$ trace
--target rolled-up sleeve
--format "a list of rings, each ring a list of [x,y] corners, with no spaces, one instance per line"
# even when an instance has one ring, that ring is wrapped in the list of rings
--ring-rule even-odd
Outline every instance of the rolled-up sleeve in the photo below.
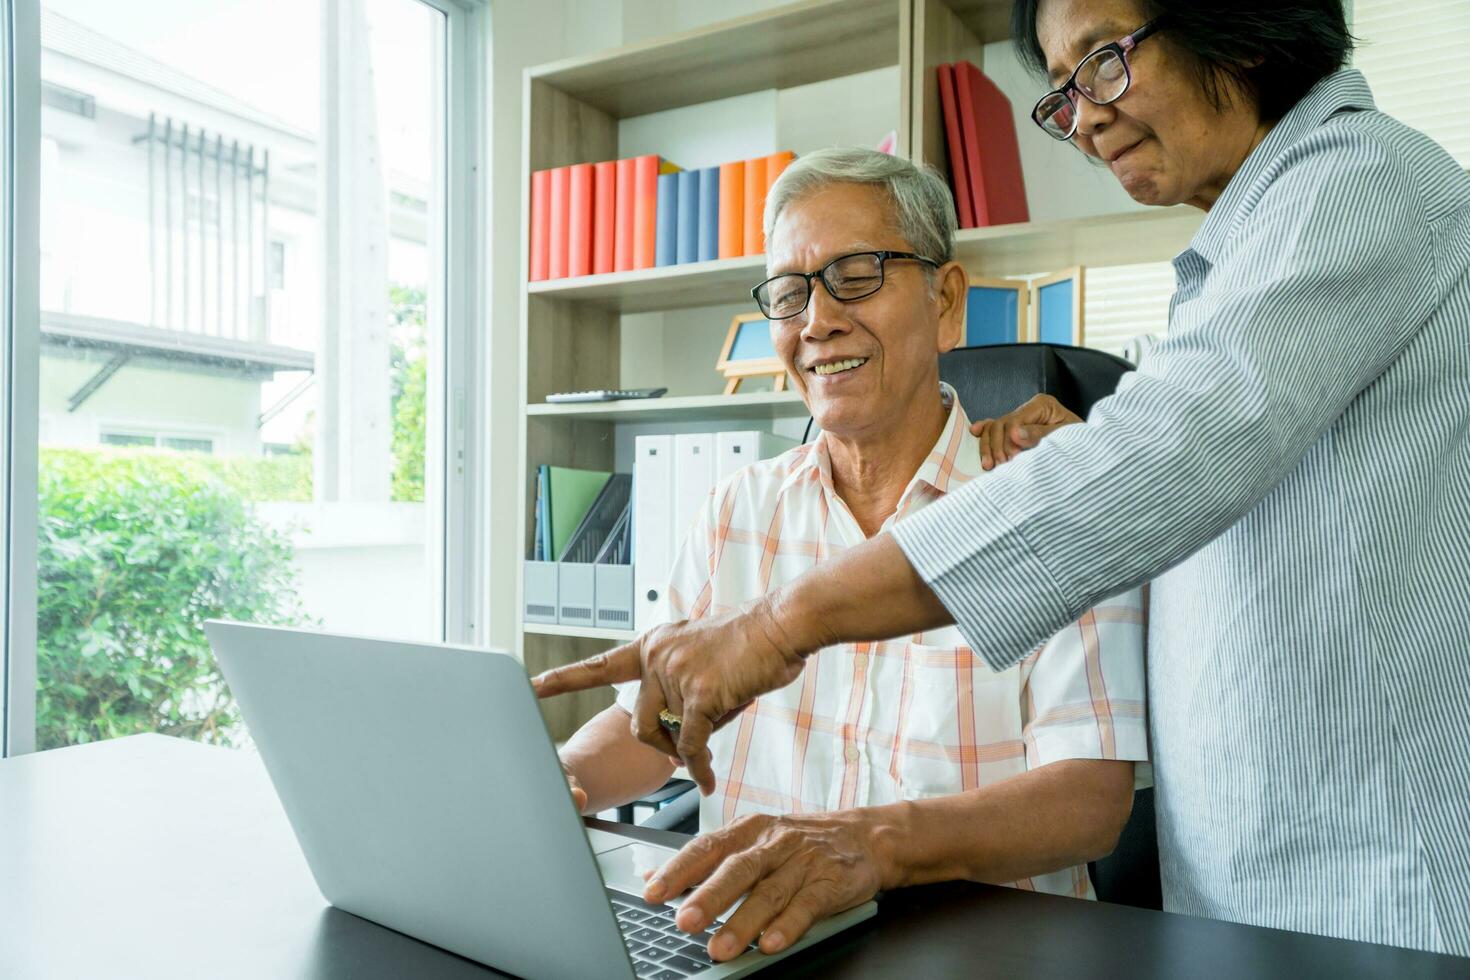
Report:
[[[1154,349],[1142,369],[1123,378],[1116,393],[1096,404],[1086,424],[1061,429],[1031,452],[971,482],[892,529],[904,554],[954,617],[968,644],[994,669],[1006,668],[1093,605],[1161,574],[1224,531],[1283,479],[1358,393],[1393,361],[1437,302],[1433,256],[1421,195],[1407,164],[1365,132],[1326,125],[1282,152],[1252,185],[1263,187],[1258,200],[1235,210],[1231,226],[1213,237],[1224,245],[1187,250],[1175,263],[1199,282],[1189,301],[1193,315]]]

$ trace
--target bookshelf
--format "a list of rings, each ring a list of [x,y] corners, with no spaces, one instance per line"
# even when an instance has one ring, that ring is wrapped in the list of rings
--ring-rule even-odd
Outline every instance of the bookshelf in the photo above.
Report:
[[[1009,0],[800,0],[706,27],[526,70],[523,81],[521,229],[529,227],[529,175],[533,170],[620,157],[620,123],[649,113],[690,109],[748,94],[847,79],[880,69],[892,70],[899,152],[948,172],[935,66],[965,58],[985,69],[985,45],[1008,38]],[[534,526],[532,475],[539,463],[613,470],[619,446],[638,425],[764,427],[807,417],[798,395],[786,391],[723,396],[713,366],[718,348],[710,349],[706,390],[685,390],[704,379],[669,378],[674,395],[653,401],[552,405],[543,402],[551,392],[663,383],[639,374],[640,362],[690,339],[678,330],[648,330],[642,321],[679,311],[728,325],[731,309],[750,306],[749,288],[765,274],[760,256],[529,283],[526,234],[522,233],[520,280],[520,446],[516,469],[522,555],[529,552]],[[957,254],[974,275],[1020,275],[1073,265],[1114,265],[1169,259],[1183,247],[1200,223],[1198,212],[1160,209],[966,230],[957,237]],[[521,623],[517,652],[531,672],[570,662],[629,639],[630,632]],[[563,739],[612,700],[610,691],[561,697],[542,706],[555,739]],[[523,609],[523,584],[518,561],[516,610]],[[850,142],[866,142],[866,130],[855,130]]]

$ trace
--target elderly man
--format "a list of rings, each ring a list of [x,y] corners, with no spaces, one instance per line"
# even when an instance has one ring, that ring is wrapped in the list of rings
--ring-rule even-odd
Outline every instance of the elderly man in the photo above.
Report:
[[[650,880],[645,898],[656,903],[703,882],[682,905],[678,926],[698,933],[748,891],[749,896],[709,944],[712,958],[729,959],[759,935],[761,948],[772,953],[797,940],[816,919],[860,903],[882,889],[959,877],[1086,898],[1093,894],[1084,864],[1111,851],[1131,809],[1135,763],[1145,760],[1142,599],[1135,590],[1095,607],[1005,672],[991,673],[951,627],[886,642],[829,645],[783,688],[761,696],[708,740],[719,789],[701,801],[701,835]],[[982,478],[981,448],[953,391],[938,379],[937,354],[956,346],[963,333],[968,278],[953,256],[954,208],[943,181],[901,159],[862,150],[826,150],[799,159],[774,185],[766,209],[769,279],[753,291],[771,326],[774,345],[823,432],[814,443],[747,468],[715,490],[682,547],[667,590],[666,620],[695,620],[739,607],[903,520],[968,480]],[[640,694],[636,681],[565,746],[562,759],[581,810],[592,813],[636,798],[661,785],[674,769],[669,757],[640,740],[631,723]],[[543,697],[578,681],[576,665],[536,678]]]

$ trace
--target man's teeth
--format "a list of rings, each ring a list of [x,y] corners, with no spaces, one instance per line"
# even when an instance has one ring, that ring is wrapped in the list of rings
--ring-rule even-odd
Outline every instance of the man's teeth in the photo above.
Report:
[[[855,358],[827,364],[816,365],[813,369],[816,374],[824,376],[846,371],[860,366],[866,362],[868,358]]]

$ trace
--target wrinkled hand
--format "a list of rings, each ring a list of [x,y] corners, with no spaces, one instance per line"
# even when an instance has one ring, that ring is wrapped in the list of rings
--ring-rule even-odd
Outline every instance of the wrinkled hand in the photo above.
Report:
[[[1025,450],[1035,447],[1042,439],[1062,426],[1084,421],[1050,395],[1038,394],[1019,407],[997,419],[984,419],[971,424],[971,433],[980,440],[982,470],[990,470]]]
[[[733,958],[759,937],[761,951],[774,954],[799,940],[815,922],[865,902],[884,886],[884,874],[874,845],[878,838],[861,810],[847,810],[811,815],[748,815],[690,842],[649,879],[643,899],[656,905],[702,882],[682,903],[674,921],[681,930],[699,934],[746,892],[748,896],[708,943],[708,953],[716,962]]]
[[[634,736],[681,762],[706,796],[716,788],[707,745],[710,735],[758,696],[791,683],[801,673],[803,659],[786,640],[764,600],[758,600],[740,611],[656,627],[626,645],[577,663],[544,672],[531,680],[536,694],[542,698],[626,681],[642,679],[632,722]],[[665,708],[683,719],[676,741],[659,723],[659,712]]]

